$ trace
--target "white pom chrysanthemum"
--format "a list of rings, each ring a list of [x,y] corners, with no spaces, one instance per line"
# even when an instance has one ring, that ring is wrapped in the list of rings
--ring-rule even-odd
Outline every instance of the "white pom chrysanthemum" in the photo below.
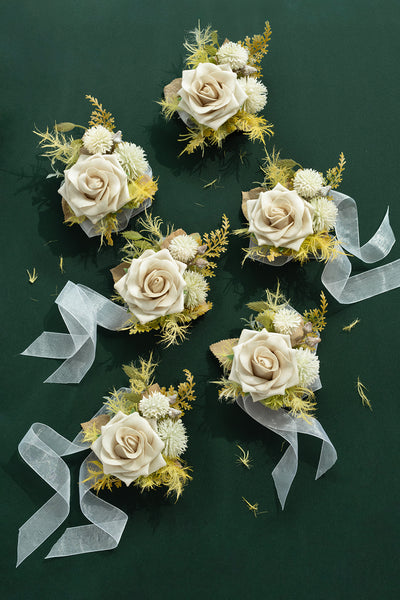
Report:
[[[222,44],[218,50],[216,55],[218,60],[219,64],[227,64],[231,66],[232,70],[239,70],[245,66],[248,60],[249,56],[248,50],[244,47],[237,43],[231,42],[229,41]]]
[[[146,418],[153,419],[158,419],[163,417],[167,415],[170,409],[170,405],[169,400],[166,396],[159,392],[155,391],[144,397],[140,400],[139,405],[139,410],[142,416]]]
[[[168,249],[173,258],[176,260],[187,263],[194,259],[196,255],[198,248],[198,243],[194,237],[186,234],[182,234],[177,236],[172,239],[169,245]]]
[[[113,145],[113,133],[102,125],[98,125],[87,129],[82,138],[83,146],[89,153],[94,154],[99,153],[104,154],[110,151]]]
[[[319,374],[320,365],[319,360],[316,354],[309,350],[304,348],[294,349],[298,369],[299,377],[299,381],[300,385],[307,387],[313,384],[317,378]]]
[[[314,207],[313,222],[313,228],[316,233],[323,231],[329,231],[335,226],[338,210],[334,202],[325,197],[317,197],[310,200],[310,204]]]
[[[253,77],[245,77],[237,79],[239,84],[247,96],[247,100],[243,103],[243,109],[250,113],[256,113],[262,110],[265,106],[267,102],[267,95],[268,91],[265,85],[259,80]]]
[[[291,335],[302,323],[302,318],[300,314],[296,312],[292,309],[287,307],[283,307],[276,312],[273,319],[273,325],[276,333]]]
[[[125,142],[120,142],[115,152],[117,159],[128,176],[128,179],[135,180],[146,173],[150,168],[143,148],[133,143]]]
[[[181,419],[175,420],[167,418],[158,423],[158,434],[165,445],[163,452],[164,455],[171,457],[178,457],[186,451],[188,438],[187,436],[185,427]]]
[[[320,173],[313,169],[301,169],[296,172],[293,183],[293,187],[298,194],[304,198],[311,198],[317,195],[324,183],[323,177]]]
[[[205,302],[207,297],[208,288],[208,284],[204,276],[197,272],[193,271],[186,271],[183,276],[187,286],[184,289],[184,303],[187,308],[192,309]]]

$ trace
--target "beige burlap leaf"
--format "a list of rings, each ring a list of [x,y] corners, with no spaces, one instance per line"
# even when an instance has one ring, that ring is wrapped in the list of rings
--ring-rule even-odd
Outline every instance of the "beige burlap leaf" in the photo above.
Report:
[[[246,219],[248,219],[248,215],[246,205],[247,205],[247,201],[250,200],[256,199],[259,197],[260,193],[265,191],[265,188],[261,187],[257,187],[252,189],[248,191],[243,191],[242,194],[242,211]]]
[[[168,100],[178,95],[178,93],[180,90],[182,86],[182,78],[176,78],[167,85],[165,86],[163,91],[165,99]]]
[[[110,270],[111,273],[115,284],[116,283],[126,274],[126,269],[128,269],[131,263],[123,262],[117,266],[111,269]]]

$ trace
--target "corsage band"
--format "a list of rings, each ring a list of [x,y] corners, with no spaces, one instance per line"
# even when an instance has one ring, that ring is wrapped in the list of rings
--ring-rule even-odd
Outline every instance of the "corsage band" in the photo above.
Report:
[[[46,559],[112,549],[117,547],[129,517],[123,511],[97,496],[100,490],[133,485],[143,492],[164,486],[167,494],[179,498],[186,483],[191,480],[190,469],[181,457],[186,450],[188,439],[182,417],[185,411],[190,410],[195,399],[193,375],[185,369],[186,381],[175,387],[162,388],[152,380],[155,366],[151,357],[148,361],[141,359],[138,365],[127,365],[124,369],[129,378],[130,387],[112,391],[101,409],[87,422],[81,424],[83,430],[71,442],[43,423],[34,423],[21,441],[18,448],[22,458],[44,481],[54,489],[55,493],[19,530],[17,566],[41,545],[68,517],[70,506],[70,473],[63,457],[91,448],[91,452],[82,462],[79,473],[79,499],[81,511],[91,524],[67,528],[52,548]]]

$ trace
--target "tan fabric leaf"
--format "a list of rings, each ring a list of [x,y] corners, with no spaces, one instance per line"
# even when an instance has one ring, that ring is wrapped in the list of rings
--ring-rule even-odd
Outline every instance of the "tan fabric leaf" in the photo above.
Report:
[[[211,345],[210,345],[209,349],[218,360],[220,360],[220,357],[224,357],[231,353],[233,346],[237,344],[239,338],[232,338],[230,339],[225,339]]]
[[[166,100],[168,100],[173,97],[177,96],[178,93],[182,86],[182,78],[176,78],[167,85],[164,88],[164,96]]]
[[[97,416],[86,422],[81,423],[82,430],[84,431],[94,425],[100,430],[102,426],[106,425],[109,421],[110,421],[111,417],[110,415],[103,414]]]
[[[176,237],[180,235],[186,235],[186,233],[183,229],[179,229],[173,232],[165,238],[160,246],[161,250],[162,249],[168,248],[171,241]]]
[[[260,193],[265,191],[265,188],[261,187],[257,187],[252,189],[248,191],[243,191],[242,194],[242,211],[246,219],[248,220],[248,215],[246,205],[247,205],[247,201],[250,200],[256,199],[259,197]]]
[[[68,204],[65,200],[63,197],[61,202],[62,204],[62,208],[64,216],[64,220],[68,220],[71,216],[75,216],[74,215],[70,208]]]
[[[121,262],[118,266],[111,269],[110,270],[111,273],[115,284],[116,283],[126,274],[126,273],[125,269],[129,268],[130,264],[126,262]]]
[[[160,392],[160,387],[157,383],[152,385],[144,392],[143,391],[142,397],[148,397],[151,393],[156,392]]]

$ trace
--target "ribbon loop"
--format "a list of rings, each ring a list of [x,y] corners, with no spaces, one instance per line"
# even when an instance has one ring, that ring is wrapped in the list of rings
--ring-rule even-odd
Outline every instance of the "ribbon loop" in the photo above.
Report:
[[[303,419],[293,416],[284,409],[273,410],[257,402],[253,402],[250,396],[240,396],[236,399],[237,405],[256,421],[280,436],[290,444],[283,456],[274,469],[272,473],[277,493],[282,509],[284,508],[287,496],[296,474],[298,466],[298,446],[297,433],[312,435],[322,440],[322,445],[316,477],[317,479],[333,466],[337,459],[337,453],[329,438],[319,422],[314,418],[310,417],[308,422]]]
[[[90,368],[94,362],[97,336],[97,325],[107,329],[115,331],[121,329],[125,324],[128,318],[128,310],[115,304],[103,296],[85,286],[68,281],[56,300],[59,310],[70,334],[63,334],[48,332],[43,333],[21,354],[23,355],[47,358],[60,358],[66,361],[49,377],[45,381],[45,383],[79,383]]]

